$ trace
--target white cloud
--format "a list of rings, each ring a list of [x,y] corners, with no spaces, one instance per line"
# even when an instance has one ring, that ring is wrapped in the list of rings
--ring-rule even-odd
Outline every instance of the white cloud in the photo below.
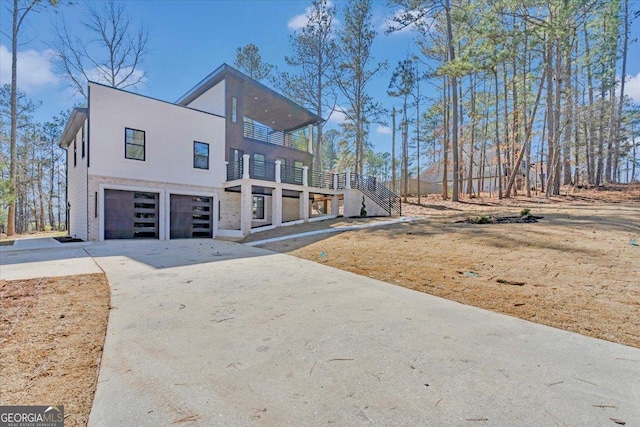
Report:
[[[312,6],[310,6],[305,9],[305,13],[297,15],[289,19],[287,26],[289,30],[296,31],[303,29],[307,25],[308,21],[307,15],[308,16],[312,10]],[[333,7],[334,5],[332,1],[327,1],[327,7]],[[334,17],[334,25],[337,21]]]
[[[53,50],[47,49],[41,52],[34,50],[18,51],[17,68],[18,66],[18,89],[27,93],[31,93],[47,85],[56,84],[59,82],[59,77],[53,73],[51,60],[54,54]],[[11,53],[5,45],[0,45],[0,84],[11,84]]]
[[[328,122],[339,125],[340,124],[344,123],[346,121],[346,117],[345,110],[344,108],[340,106],[336,106],[331,113],[330,118],[329,116]]]
[[[379,31],[385,32],[393,28],[398,27],[398,23],[394,21],[407,13],[402,9],[395,12],[392,17],[387,17],[379,27]],[[418,27],[425,26],[432,21],[432,18],[422,17],[415,22],[407,26],[393,32],[390,34],[398,34],[407,33],[418,28]],[[408,13],[413,17],[417,17],[419,15],[419,11],[413,10]]]
[[[375,131],[377,134],[390,135],[391,135],[391,128],[387,126],[379,125],[378,126]]]
[[[640,103],[640,72],[635,76],[627,75],[627,79],[625,89],[626,94],[636,103]]]

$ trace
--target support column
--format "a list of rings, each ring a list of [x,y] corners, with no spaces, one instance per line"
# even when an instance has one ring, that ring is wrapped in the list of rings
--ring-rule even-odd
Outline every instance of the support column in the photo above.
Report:
[[[300,218],[301,219],[305,222],[309,222],[309,191],[306,190],[300,193]]]
[[[243,236],[249,235],[251,231],[251,225],[253,214],[253,209],[252,188],[251,184],[247,183],[243,183],[241,186],[241,213],[240,211],[241,219],[241,232]]]
[[[347,189],[351,189],[351,172],[350,168],[346,168],[345,171],[346,179],[345,188]]]
[[[276,160],[275,163],[275,182],[277,183],[281,183],[281,162],[280,160]]]
[[[338,188],[338,175],[337,173],[333,173],[332,176],[333,180],[332,178],[333,185],[332,189],[334,189],[334,190]]]
[[[309,123],[308,128],[309,135],[308,140],[308,152],[311,154],[313,154],[313,125]]]
[[[282,225],[283,207],[282,192],[282,188],[278,187],[272,190],[272,225],[278,227]]]
[[[333,197],[332,195],[331,206],[331,214],[335,216],[338,216],[339,214],[339,197],[338,195],[334,195]]]
[[[250,155],[248,154],[244,154],[243,157],[243,174],[242,179],[249,179],[250,177]]]
[[[303,166],[303,181],[302,185],[305,187],[308,187],[308,173],[309,167],[307,166]]]

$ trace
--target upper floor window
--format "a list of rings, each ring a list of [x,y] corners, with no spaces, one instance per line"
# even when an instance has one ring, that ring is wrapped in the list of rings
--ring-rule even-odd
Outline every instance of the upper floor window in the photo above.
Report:
[[[81,146],[82,158],[85,158],[85,143],[86,139],[85,132],[85,128],[84,124],[82,128],[81,139]]]
[[[129,128],[125,128],[125,158],[129,159],[140,160],[145,161],[145,132],[143,131]]]
[[[209,144],[201,142],[194,141],[194,150],[193,167],[200,169],[209,169]]]
[[[237,99],[236,97],[232,97],[232,105],[231,118],[233,123],[237,122]]]

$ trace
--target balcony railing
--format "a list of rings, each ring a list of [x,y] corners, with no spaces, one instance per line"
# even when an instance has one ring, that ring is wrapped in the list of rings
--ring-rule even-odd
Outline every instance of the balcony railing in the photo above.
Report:
[[[235,162],[229,162],[227,165],[227,181],[231,181],[235,180],[242,179],[243,173],[243,160],[239,160]]]
[[[329,172],[320,172],[312,171],[310,178],[310,183],[309,181],[310,186],[320,188],[334,189],[334,180],[333,178],[334,174]]]
[[[281,182],[286,183],[299,185],[303,185],[303,177],[304,169],[292,166],[281,165]]]
[[[304,151],[308,151],[308,145],[307,138],[301,130],[300,131],[284,132],[275,130],[256,122],[246,121],[244,123],[244,137],[247,138],[259,141]]]

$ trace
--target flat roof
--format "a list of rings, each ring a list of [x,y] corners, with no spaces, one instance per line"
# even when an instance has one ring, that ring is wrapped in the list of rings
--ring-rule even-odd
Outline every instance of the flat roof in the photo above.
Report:
[[[216,85],[230,76],[241,84],[245,115],[276,130],[283,131],[295,130],[310,124],[317,124],[325,121],[321,117],[261,83],[253,79],[227,64],[223,64],[206,77],[179,99],[177,104],[186,106]]]

